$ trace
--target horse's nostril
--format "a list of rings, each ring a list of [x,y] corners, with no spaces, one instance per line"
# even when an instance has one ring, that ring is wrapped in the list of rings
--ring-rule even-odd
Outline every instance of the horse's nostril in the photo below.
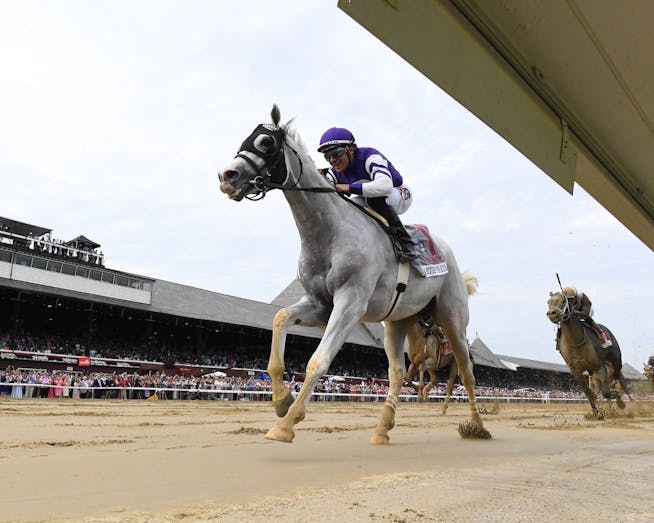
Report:
[[[226,181],[228,181],[238,177],[238,172],[234,170],[227,170],[222,172],[219,176],[220,176],[221,180]]]

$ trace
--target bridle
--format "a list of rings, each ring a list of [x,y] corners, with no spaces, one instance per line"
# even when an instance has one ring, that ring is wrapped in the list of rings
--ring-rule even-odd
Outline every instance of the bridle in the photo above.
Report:
[[[562,295],[565,301],[565,305],[561,308],[555,308],[558,314],[558,323],[569,320],[572,316],[576,316],[570,305],[569,300],[565,295]],[[571,343],[569,347],[577,347],[581,346],[586,343],[588,334],[587,333],[587,329],[582,325],[583,337],[580,343]]]
[[[559,322],[568,320],[572,314],[572,310],[570,306],[568,298],[563,295],[565,301],[565,305],[561,308],[552,307],[557,311],[558,315]]]
[[[304,172],[302,161],[297,151],[289,145],[285,138],[285,131],[279,126],[272,124],[260,124],[241,145],[239,150],[235,157],[243,159],[258,175],[247,183],[254,186],[256,192],[245,195],[247,199],[254,201],[263,199],[268,191],[274,189],[279,189],[283,191],[328,192],[337,192],[331,187],[298,187]],[[289,176],[289,172],[286,165],[284,146],[291,150],[299,163],[300,171],[295,183],[291,186],[286,186]],[[264,151],[256,144],[264,140],[275,145],[269,153]],[[259,158],[265,163],[263,169],[247,155],[242,152],[246,152]]]

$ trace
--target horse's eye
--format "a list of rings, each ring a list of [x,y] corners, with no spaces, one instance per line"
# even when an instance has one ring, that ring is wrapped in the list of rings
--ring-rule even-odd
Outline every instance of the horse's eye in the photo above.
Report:
[[[273,136],[265,134],[261,134],[254,140],[253,144],[256,149],[261,152],[265,154],[269,154],[275,145],[275,140]]]

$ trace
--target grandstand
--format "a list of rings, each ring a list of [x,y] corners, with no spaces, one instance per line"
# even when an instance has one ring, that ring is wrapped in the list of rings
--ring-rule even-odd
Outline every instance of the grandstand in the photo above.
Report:
[[[272,319],[279,309],[297,301],[302,292],[299,282],[294,280],[270,303],[258,302],[112,269],[105,266],[101,245],[81,235],[69,241],[53,240],[51,229],[0,217],[0,370],[8,366],[77,372],[150,372],[159,370],[198,375],[221,369],[235,374],[239,368],[261,369],[266,367],[271,337]],[[478,336],[470,345],[478,384],[489,386],[510,386],[571,387],[573,383],[566,365],[495,355]],[[354,329],[329,372],[334,374],[380,379],[386,378],[387,361],[383,349],[383,326],[378,323],[361,323]],[[304,366],[323,332],[320,328],[291,326],[287,341],[286,356],[288,373],[303,379]],[[644,375],[625,364],[625,377],[630,380],[645,379]]]

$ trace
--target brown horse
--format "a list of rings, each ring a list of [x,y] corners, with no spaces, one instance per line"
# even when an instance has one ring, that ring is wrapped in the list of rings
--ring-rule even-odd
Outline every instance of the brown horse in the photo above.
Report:
[[[449,368],[449,374],[444,405],[441,410],[442,415],[446,413],[454,383],[458,374],[458,367],[447,338],[440,327],[436,327],[438,335],[433,334],[430,330],[419,323],[415,323],[407,330],[408,344],[408,354],[410,365],[404,379],[415,389],[418,395],[418,401],[425,401],[431,389],[437,385],[437,369]],[[468,296],[475,294],[478,289],[478,279],[464,271],[463,278]],[[424,382],[425,371],[429,373],[430,381],[425,387]],[[412,381],[417,372],[419,376],[419,380],[417,385]],[[472,356],[470,360],[472,366]]]
[[[441,414],[445,415],[449,406],[449,402],[455,381],[458,375],[458,367],[451,351],[439,354],[439,347],[442,343],[437,336],[431,334],[423,338],[424,342],[424,348],[421,354],[414,355],[410,353],[409,357],[411,362],[405,378],[418,394],[418,401],[422,402],[427,400],[429,392],[438,384],[438,377],[437,370],[448,368],[448,378],[445,395],[445,399],[441,409]],[[429,374],[430,378],[429,382],[425,384],[425,374]],[[418,380],[417,384],[412,381],[417,372]],[[472,356],[470,355],[471,364],[472,362]]]
[[[610,336],[611,346],[602,349],[600,341],[595,331],[578,317],[575,313],[566,297],[560,292],[550,293],[547,315],[550,320],[560,326],[560,337],[558,345],[558,349],[573,375],[578,381],[590,403],[594,418],[601,418],[597,409],[595,401],[599,391],[607,399],[615,398],[620,409],[626,406],[621,397],[623,393],[629,394],[622,372],[621,352],[617,341],[611,332],[604,326],[599,326]],[[614,380],[619,386],[619,390],[610,390]],[[588,372],[589,377],[588,381],[584,379],[583,372]]]

